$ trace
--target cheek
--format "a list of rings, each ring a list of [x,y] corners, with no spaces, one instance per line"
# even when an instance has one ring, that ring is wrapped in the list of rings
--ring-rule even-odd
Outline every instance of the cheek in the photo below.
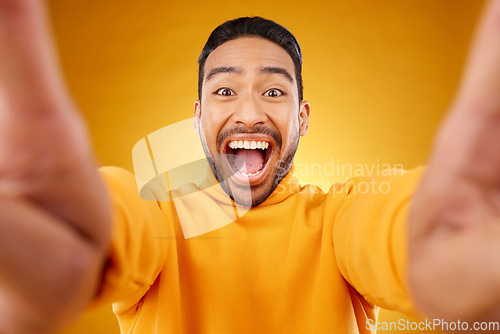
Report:
[[[291,146],[295,146],[297,144],[297,140],[299,137],[299,129],[298,124],[296,127],[292,128],[290,128],[288,133],[286,141],[287,148],[288,150]]]
[[[276,119],[277,125],[279,130],[282,137],[282,141],[283,149],[293,143],[293,145],[299,133],[299,122],[298,117],[289,117],[281,119]]]
[[[214,110],[211,110],[208,105],[207,107],[202,109],[200,122],[206,139],[207,144],[211,147],[216,145],[216,140],[218,135],[223,127],[225,123],[223,118]]]

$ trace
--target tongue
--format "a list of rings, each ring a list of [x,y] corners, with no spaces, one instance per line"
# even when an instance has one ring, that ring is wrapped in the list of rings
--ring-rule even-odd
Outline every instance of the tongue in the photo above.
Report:
[[[264,162],[264,156],[262,150],[242,149],[236,149],[236,156],[240,158],[236,160],[243,161],[242,165],[238,164],[239,172],[250,173],[255,173],[262,169]]]

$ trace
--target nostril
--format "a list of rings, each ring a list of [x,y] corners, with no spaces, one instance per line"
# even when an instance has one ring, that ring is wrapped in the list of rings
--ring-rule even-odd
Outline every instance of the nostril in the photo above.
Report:
[[[264,125],[268,120],[267,116],[264,112],[250,108],[244,108],[246,109],[241,109],[233,114],[233,121],[238,124],[244,125],[248,128],[251,128],[257,125]]]

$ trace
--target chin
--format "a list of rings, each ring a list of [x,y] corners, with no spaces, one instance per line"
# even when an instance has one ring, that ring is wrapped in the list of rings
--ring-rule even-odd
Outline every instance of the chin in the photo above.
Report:
[[[222,166],[216,166],[217,176],[219,182],[224,190],[237,205],[248,207],[256,207],[265,201],[272,193],[276,187],[275,181],[273,177],[270,176],[275,174],[267,173],[263,178],[258,184],[250,184],[248,179],[241,180],[241,178],[236,176],[229,171],[219,172],[223,169]]]

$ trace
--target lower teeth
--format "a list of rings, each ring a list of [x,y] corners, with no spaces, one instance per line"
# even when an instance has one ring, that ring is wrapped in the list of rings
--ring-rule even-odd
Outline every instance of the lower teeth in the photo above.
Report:
[[[243,176],[248,177],[257,175],[261,172],[260,170],[254,173],[236,172],[239,174]]]

